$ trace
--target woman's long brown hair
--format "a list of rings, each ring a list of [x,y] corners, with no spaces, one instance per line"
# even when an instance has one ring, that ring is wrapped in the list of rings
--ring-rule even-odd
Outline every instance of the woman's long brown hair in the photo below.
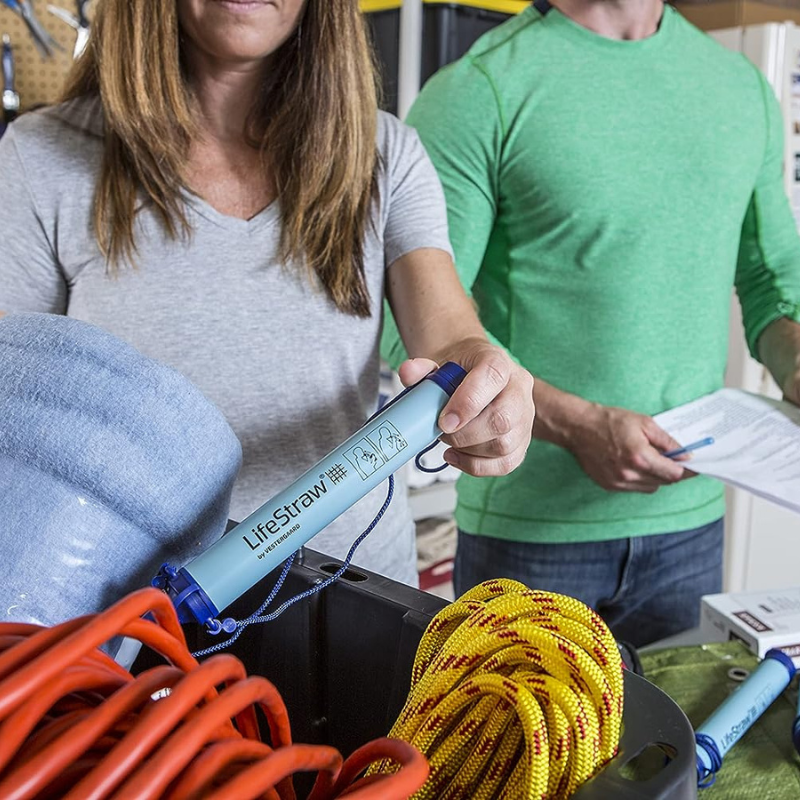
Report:
[[[300,28],[274,54],[268,81],[250,119],[248,135],[260,147],[276,187],[282,213],[281,258],[301,261],[315,274],[339,309],[358,316],[370,316],[370,302],[364,275],[363,250],[375,188],[377,104],[374,64],[357,0],[307,0]],[[189,146],[198,133],[192,96],[182,65],[176,0],[104,0],[98,3],[89,44],[70,74],[63,100],[99,94],[104,112],[105,150],[94,205],[95,236],[112,269],[124,258],[135,258],[134,222],[141,190],[173,238],[190,231],[182,199],[183,179]]]

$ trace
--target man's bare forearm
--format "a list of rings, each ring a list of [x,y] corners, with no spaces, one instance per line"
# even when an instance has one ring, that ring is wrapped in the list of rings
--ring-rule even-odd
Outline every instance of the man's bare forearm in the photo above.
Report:
[[[785,317],[773,322],[764,329],[758,341],[758,348],[761,361],[768,369],[786,397],[796,403],[800,402],[800,324]]]

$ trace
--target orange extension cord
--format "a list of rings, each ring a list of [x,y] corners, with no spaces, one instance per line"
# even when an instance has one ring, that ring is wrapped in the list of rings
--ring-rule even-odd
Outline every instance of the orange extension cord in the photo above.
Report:
[[[301,771],[316,771],[318,776],[308,800],[329,800],[345,796],[351,800],[399,800],[407,798],[424,784],[430,768],[417,748],[396,739],[378,739],[359,749],[344,761],[333,747],[292,744],[288,713],[275,687],[263,677],[248,677],[241,662],[231,655],[217,655],[199,664],[190,654],[173,607],[166,595],[153,588],[133,593],[101,614],[77,618],[52,628],[22,623],[0,623],[0,799],[13,800],[28,798],[63,798],[67,800],[145,800],[153,797],[168,800],[296,800],[291,774]],[[133,676],[96,648],[117,634],[138,639],[171,662]],[[401,766],[397,773],[357,778],[369,765],[387,758]],[[263,710],[269,725],[271,745],[261,742],[255,706]],[[156,622],[141,618],[150,611]]]

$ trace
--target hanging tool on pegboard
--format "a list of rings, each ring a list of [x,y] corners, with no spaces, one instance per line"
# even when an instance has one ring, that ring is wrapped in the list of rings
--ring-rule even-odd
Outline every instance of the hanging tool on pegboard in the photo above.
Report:
[[[20,102],[19,95],[15,88],[15,72],[14,57],[9,35],[4,34],[2,40],[2,49],[0,59],[2,63],[3,86],[2,95],[2,123],[0,127],[0,136],[4,128],[19,114]]]
[[[76,59],[81,55],[88,41],[90,25],[87,14],[87,10],[90,0],[76,0],[76,15],[71,14],[64,8],[50,4],[47,6],[47,10],[52,14],[76,30],[77,35],[72,58]]]
[[[4,5],[21,16],[25,23],[38,50],[42,57],[47,58],[53,54],[54,49],[62,49],[60,45],[50,36],[36,17],[33,10],[30,0],[0,0]]]

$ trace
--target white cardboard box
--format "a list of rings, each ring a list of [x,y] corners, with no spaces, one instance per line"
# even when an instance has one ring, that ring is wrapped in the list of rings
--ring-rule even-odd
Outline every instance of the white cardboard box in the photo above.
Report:
[[[800,667],[800,586],[779,591],[717,594],[703,596],[701,603],[701,631],[704,641],[725,641],[737,639],[743,642],[759,657],[763,657],[770,648],[780,649],[792,658],[795,666]]]

